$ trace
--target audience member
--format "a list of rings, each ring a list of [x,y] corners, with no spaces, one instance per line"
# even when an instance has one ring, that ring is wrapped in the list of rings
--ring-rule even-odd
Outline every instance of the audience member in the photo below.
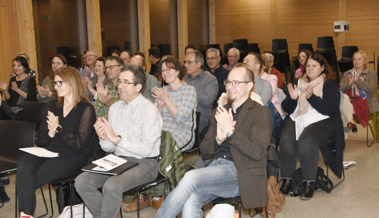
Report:
[[[263,55],[262,53],[262,57],[266,57],[267,60],[269,65],[267,68],[269,68],[265,71],[267,71],[267,74],[271,75],[275,75],[277,78],[277,87],[281,89],[283,88],[283,82],[281,74],[273,65],[274,63],[274,56],[272,54],[268,53],[264,53]]]
[[[49,102],[52,100],[56,100],[57,98],[57,93],[55,89],[52,84],[54,80],[55,72],[60,69],[65,68],[67,65],[67,61],[66,59],[63,55],[57,54],[53,56],[52,63],[52,67],[50,71],[48,76],[44,79],[42,85],[37,85],[37,92],[38,92],[36,97],[38,102]]]
[[[96,120],[94,108],[89,102],[85,88],[81,81],[81,77],[77,69],[71,67],[67,67],[57,71],[55,75],[53,85],[57,91],[58,101],[52,100],[48,105],[48,111],[45,117],[46,121],[41,124],[36,142],[36,146],[43,147],[50,151],[59,153],[59,157],[50,158],[40,157],[30,154],[26,154],[18,161],[16,186],[19,202],[19,207],[20,217],[29,218],[33,216],[35,210],[36,202],[35,190],[46,184],[75,176],[81,172],[81,168],[85,166],[90,160],[98,140],[93,126]]]
[[[228,61],[229,65],[228,64],[224,64],[223,67],[228,70],[230,71],[231,70],[237,65],[238,61],[240,58],[240,51],[236,48],[230,48],[227,54]]]
[[[111,55],[112,56],[116,56],[120,57],[121,52],[118,50],[114,50]]]
[[[161,86],[159,82],[156,77],[147,73],[146,72],[146,68],[145,61],[143,57],[139,55],[135,55],[131,58],[130,63],[141,67],[142,67],[145,73],[146,77],[146,82],[141,91],[141,94],[147,99],[153,102],[155,102],[155,100],[153,96],[152,95],[152,89],[155,87],[159,87]]]
[[[255,92],[260,96],[264,106],[268,106],[272,98],[273,94],[273,90],[271,85],[269,81],[262,79],[259,75],[262,70],[263,67],[262,60],[256,60],[256,57],[253,52],[251,52],[244,58],[243,63],[244,63],[248,64],[253,72],[255,77],[254,78]]]
[[[100,174],[85,172],[77,177],[75,185],[77,191],[94,216],[100,218],[116,217],[122,202],[123,193],[137,186],[150,181],[156,178],[158,174],[158,166],[157,157],[159,154],[161,140],[162,120],[157,108],[153,103],[142,96],[140,92],[145,84],[146,78],[145,73],[141,67],[129,63],[122,68],[117,82],[121,100],[117,102],[110,108],[108,121],[103,117],[99,117],[94,127],[100,139],[100,145],[105,152],[111,152],[131,162],[138,162],[138,165],[117,176],[112,176]],[[145,197],[144,201],[151,201]],[[102,193],[97,189],[102,188]]]
[[[131,58],[133,55],[131,52],[132,51],[126,50],[125,50],[121,52],[120,57],[123,61],[125,66],[127,64],[129,63]]]
[[[297,84],[288,84],[289,95],[282,103],[284,111],[289,114],[289,118],[284,121],[285,125],[282,131],[280,141],[280,167],[281,175],[284,179],[281,189],[281,192],[286,196],[290,189],[290,181],[296,168],[297,158],[299,158],[300,162],[303,181],[303,191],[299,199],[307,200],[312,198],[315,190],[316,175],[319,159],[319,148],[322,153],[327,155],[323,155],[327,164],[338,177],[341,177],[343,159],[342,158],[344,143],[344,136],[340,110],[340,93],[338,85],[334,79],[334,72],[323,57],[316,53],[309,56],[305,64],[306,68],[306,74],[297,81]],[[329,144],[331,142],[335,143]]]
[[[210,161],[209,165],[203,168],[192,170],[186,173],[178,185],[168,196],[163,203],[157,214],[157,218],[174,218],[182,210],[182,217],[198,218],[203,217],[203,212],[202,207],[207,203],[218,197],[222,197],[226,198],[240,196],[243,204],[246,208],[254,208],[266,204],[267,194],[267,148],[271,138],[272,130],[271,114],[270,110],[249,99],[249,94],[253,86],[254,74],[248,69],[243,67],[239,67],[234,69],[229,73],[226,85],[226,89],[228,93],[230,103],[223,107],[218,107],[213,114],[210,123],[206,136],[200,145],[201,154],[204,159]]]
[[[205,71],[208,71],[217,78],[219,88],[218,91],[217,98],[219,98],[220,97],[222,93],[226,92],[224,81],[226,80],[229,73],[229,70],[228,70],[224,68],[220,65],[221,58],[219,49],[213,48],[209,48],[206,53],[206,57],[207,63],[209,68],[205,69]]]
[[[0,89],[4,90],[4,95],[10,108],[15,115],[15,119],[21,119],[22,115],[23,106],[25,101],[36,101],[36,79],[26,73],[29,69],[29,65],[27,59],[21,56],[17,56],[17,57],[13,59],[13,72],[17,75],[11,78],[8,85],[5,79],[5,82],[0,81]]]
[[[87,64],[83,66],[78,68],[78,70],[84,79],[86,76],[87,78],[91,78],[95,76],[95,74],[94,70],[96,61],[99,56],[97,52],[92,50],[88,50],[85,55],[85,64]]]
[[[98,96],[97,95],[97,87],[101,86],[104,89],[107,84],[108,84],[108,80],[106,76],[105,69],[105,58],[101,57],[98,57],[95,63],[95,76],[91,78],[90,79],[86,77],[85,79],[87,80],[87,90],[89,97],[90,101],[94,103]]]
[[[203,56],[200,51],[195,50],[194,52],[189,52],[185,57],[184,63],[187,71],[187,75],[184,78],[187,84],[195,87],[197,94],[197,111],[201,112],[199,127],[199,132],[201,132],[204,127],[208,125],[211,117],[213,105],[216,99],[218,92],[218,83],[216,77],[208,73],[205,73],[202,69],[204,62]]]
[[[36,72],[32,69],[30,67],[26,73],[32,77],[36,77]],[[28,55],[26,53],[22,52],[17,55],[23,57],[27,60],[28,64],[29,64],[30,59]],[[14,71],[11,72],[11,77],[15,77],[16,75]]]
[[[378,129],[376,126],[369,123],[369,117],[369,113],[373,114],[379,111],[379,106],[376,94],[375,93],[375,89],[377,89],[377,76],[376,72],[367,69],[367,57],[366,53],[362,51],[358,51],[353,54],[353,60],[354,68],[344,73],[340,85],[340,90],[345,93],[350,97],[350,101],[353,106],[355,115],[359,121],[364,127],[369,124],[372,130],[375,140],[377,139],[378,133]],[[354,121],[351,119],[348,124],[348,127],[354,128]]]
[[[188,46],[185,47],[185,55],[189,54],[188,53],[188,52],[192,52],[196,50],[197,49],[193,46],[188,45]]]
[[[149,59],[151,63],[151,69],[149,74],[151,75],[155,75],[156,73],[160,72],[159,66],[160,66],[161,53],[158,47],[157,46],[153,46],[148,50],[149,54]]]
[[[124,66],[121,58],[116,56],[111,56],[106,59],[105,63],[105,67],[107,75],[108,83],[105,87],[101,86],[97,86],[97,98],[95,101],[94,105],[96,113],[96,117],[103,117],[108,118],[108,113],[109,107],[119,100],[119,93],[117,87],[117,80],[119,76],[121,68]]]
[[[307,59],[311,54],[312,56],[312,52],[308,50],[300,50],[298,54],[299,63],[300,67],[295,71],[295,78],[300,78],[303,74],[305,71],[305,64]]]

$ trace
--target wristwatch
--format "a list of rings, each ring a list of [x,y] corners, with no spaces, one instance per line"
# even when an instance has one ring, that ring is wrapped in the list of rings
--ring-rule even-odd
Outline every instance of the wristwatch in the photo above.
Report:
[[[59,124],[56,128],[55,132],[56,130],[56,134],[57,133],[61,132],[62,128]]]
[[[121,143],[122,138],[121,135],[118,135],[118,139],[117,140],[114,144],[117,146]]]
[[[235,131],[235,128],[233,128],[233,130],[228,132],[227,134],[227,138],[231,137]]]

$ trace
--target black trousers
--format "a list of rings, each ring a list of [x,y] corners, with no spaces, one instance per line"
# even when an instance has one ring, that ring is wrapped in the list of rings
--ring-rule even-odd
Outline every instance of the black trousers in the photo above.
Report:
[[[315,181],[319,158],[319,148],[333,141],[334,141],[334,123],[329,118],[309,125],[305,128],[297,141],[296,142],[295,122],[291,119],[286,119],[284,127],[281,134],[280,143],[280,151],[279,153],[281,174],[282,178],[291,178],[296,168],[297,157],[299,157],[302,171],[303,181]]]
[[[27,154],[20,159],[17,166],[16,187],[19,200],[19,212],[24,212],[25,214],[34,215],[36,204],[35,190],[49,183],[77,176],[82,172],[81,169],[88,163],[88,158],[86,155],[76,152],[60,152],[59,157],[51,158],[45,158],[39,157],[29,154]]]

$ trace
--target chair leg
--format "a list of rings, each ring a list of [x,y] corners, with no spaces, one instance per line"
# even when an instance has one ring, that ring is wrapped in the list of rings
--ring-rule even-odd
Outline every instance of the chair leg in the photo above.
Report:
[[[46,213],[37,217],[38,218],[46,216],[48,213],[48,209],[45,197],[43,191],[42,187],[40,188],[42,196],[46,211]],[[51,197],[50,198],[51,200]]]
[[[137,191],[137,218],[140,218],[140,206],[139,197],[140,193],[141,192]]]
[[[15,218],[19,217],[18,216],[18,211],[17,208],[18,210],[17,197],[17,188],[15,188]]]
[[[331,191],[332,191],[340,185],[345,179],[345,170],[343,169],[342,171],[343,177],[338,183],[334,185]],[[328,174],[329,170],[329,168],[327,165],[327,177],[329,180],[329,172]]]
[[[121,218],[123,218],[122,211],[122,206],[121,204],[120,210],[120,214]]]
[[[242,218],[241,213],[242,215],[241,210],[242,210],[241,201],[238,202],[239,208],[239,218]]]
[[[72,182],[70,179],[69,184],[70,198],[70,204],[71,218],[73,218],[72,202]]]
[[[49,191],[50,203],[52,213],[50,217],[51,218],[53,217],[54,213],[53,209],[53,205],[51,193],[51,186],[52,185],[48,184]]]
[[[255,213],[253,214],[251,214],[251,208],[249,208],[249,215],[250,217],[254,217],[258,214],[259,214],[258,210],[256,209],[255,208]]]
[[[371,147],[372,145],[376,143],[375,138],[374,141],[369,144],[368,140],[369,130],[369,126],[365,127],[367,128],[367,135],[366,139],[367,147]]]

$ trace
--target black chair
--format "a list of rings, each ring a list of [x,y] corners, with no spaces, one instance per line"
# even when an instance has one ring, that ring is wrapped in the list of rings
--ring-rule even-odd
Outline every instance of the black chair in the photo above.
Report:
[[[68,63],[68,65],[73,66],[75,65],[75,58],[71,57],[71,53],[72,51],[71,47],[65,46],[58,46],[57,49],[57,54],[59,54],[63,55],[66,59]]]
[[[233,43],[225,43],[224,46],[224,56],[227,57],[227,54],[230,48],[233,48]]]
[[[301,50],[308,50],[312,52],[313,54],[314,52],[312,44],[299,44],[298,50],[300,51]]]
[[[285,39],[273,39],[272,42],[272,51],[265,51],[265,53],[271,53],[274,57],[274,67],[280,71],[280,72],[285,74],[286,82],[288,81],[287,77],[287,73],[292,71],[291,70],[291,66],[289,56],[287,40]]]
[[[160,50],[162,56],[167,55],[171,55],[171,45],[169,44],[159,44],[158,46]]]
[[[319,51],[324,50],[335,50],[335,48],[333,36],[327,36],[323,37],[318,37],[317,44],[317,51],[315,52]]]
[[[196,119],[195,136],[195,141],[193,147],[191,149],[184,151],[181,152],[183,156],[184,156],[194,151],[199,150],[199,146],[200,142],[199,137],[199,127],[201,112],[196,112]]]
[[[333,69],[336,74],[336,78],[338,83],[340,82],[338,70],[336,53],[334,43],[333,37],[331,36],[326,36],[324,37],[318,37],[317,46],[317,50],[314,52],[321,54],[327,61],[330,66],[332,66]]]
[[[45,114],[46,116],[47,112],[48,103],[39,102],[33,101],[26,101],[25,103],[24,101],[23,112],[21,120],[26,121],[32,122],[36,123],[36,131],[37,131],[41,123],[46,119]]]
[[[107,51],[106,56],[111,56],[113,51],[117,50],[120,51],[121,51],[120,46],[116,45],[114,46],[109,46],[107,47]]]
[[[248,40],[246,39],[234,39],[233,42],[233,47],[238,49],[240,52],[240,58],[238,62],[242,62],[243,60],[246,56],[248,52]]]
[[[132,50],[131,41],[125,41],[124,48],[124,50],[128,50],[131,51]]]
[[[342,58],[337,62],[338,64],[339,71],[343,73],[350,69],[351,69],[354,67],[353,62],[353,54],[358,51],[358,47],[356,46],[344,46],[342,49]]]
[[[252,52],[260,54],[261,53],[260,51],[260,47],[259,49],[258,43],[248,43],[248,52]]]

